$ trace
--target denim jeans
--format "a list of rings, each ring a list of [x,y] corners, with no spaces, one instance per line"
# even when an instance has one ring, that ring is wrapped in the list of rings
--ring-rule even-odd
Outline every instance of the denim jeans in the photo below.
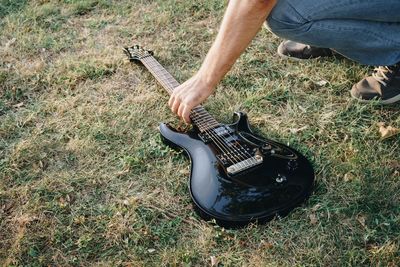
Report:
[[[279,0],[267,19],[267,24],[272,32],[280,37],[314,46],[330,48],[347,57],[366,65],[392,65],[400,62],[400,0]]]

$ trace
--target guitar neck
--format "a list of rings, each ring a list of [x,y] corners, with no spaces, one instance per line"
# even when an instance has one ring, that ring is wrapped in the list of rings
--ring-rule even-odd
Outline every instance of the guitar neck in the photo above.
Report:
[[[141,61],[143,64],[151,73],[168,93],[171,95],[174,89],[180,85],[172,75],[152,56],[149,55],[141,59]],[[204,132],[211,129],[219,126],[220,125],[203,107],[199,105],[192,109],[190,116],[192,123],[198,127],[201,132]]]
[[[143,64],[152,74],[168,93],[171,95],[174,89],[175,88],[180,85],[176,80],[153,56],[147,56],[143,58],[142,57],[141,61]]]

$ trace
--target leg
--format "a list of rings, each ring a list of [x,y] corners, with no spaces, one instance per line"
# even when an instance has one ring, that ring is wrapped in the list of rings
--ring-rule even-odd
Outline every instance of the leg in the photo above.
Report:
[[[368,1],[360,0],[279,0],[266,21],[272,32],[284,38],[315,46],[331,48],[347,57],[367,65],[393,65],[400,62],[400,2],[396,0],[372,0]]]

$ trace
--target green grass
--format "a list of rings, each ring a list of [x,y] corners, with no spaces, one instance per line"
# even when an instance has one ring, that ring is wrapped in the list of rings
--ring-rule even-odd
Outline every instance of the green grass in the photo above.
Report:
[[[26,0],[20,0],[16,1],[10,0],[1,0],[0,3],[0,19],[6,16],[15,12],[17,12],[24,7],[27,2]]]
[[[281,40],[265,31],[261,32],[205,105],[221,122],[229,122],[233,111],[240,110],[247,111],[256,130],[270,138],[289,144],[304,153],[312,161],[317,173],[315,191],[308,202],[282,219],[276,219],[266,225],[253,225],[241,230],[226,230],[201,220],[192,210],[187,184],[189,163],[182,155],[161,144],[157,129],[160,121],[178,122],[166,105],[168,97],[147,71],[126,61],[121,47],[138,43],[154,50],[159,61],[182,82],[198,69],[216,33],[225,7],[224,1],[126,1],[40,0],[34,1],[0,1],[0,264],[8,266],[203,266],[211,264],[210,256],[215,256],[222,266],[394,266],[400,261],[400,152],[399,136],[384,140],[380,140],[377,123],[384,122],[395,127],[400,127],[399,105],[385,107],[374,104],[361,104],[349,98],[349,88],[368,73],[369,69],[344,59],[317,60],[305,62],[286,62],[275,55],[276,48]]]

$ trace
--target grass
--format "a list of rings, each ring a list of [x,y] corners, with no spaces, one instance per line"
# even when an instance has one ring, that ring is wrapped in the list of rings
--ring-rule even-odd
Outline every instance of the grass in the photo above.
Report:
[[[276,219],[266,225],[252,225],[242,230],[226,230],[203,221],[193,212],[186,183],[189,163],[182,154],[172,151],[161,143],[157,130],[160,121],[178,122],[167,107],[167,97],[147,71],[126,61],[120,47],[139,43],[155,51],[161,63],[182,82],[197,70],[215,35],[225,7],[224,1],[126,1],[64,0],[0,1],[0,264],[7,266],[210,266],[212,255],[224,266],[396,266],[400,260],[400,185],[399,136],[381,141],[376,123],[383,122],[400,128],[399,105],[385,107],[374,104],[361,104],[349,98],[349,88],[369,72],[368,68],[344,59],[319,60],[304,62],[288,62],[276,57],[275,50],[281,40],[265,31],[261,32],[205,105],[220,121],[229,122],[233,111],[242,110],[248,113],[255,128],[265,136],[289,144],[307,155],[312,161],[317,173],[317,187],[309,201],[282,219]]]

